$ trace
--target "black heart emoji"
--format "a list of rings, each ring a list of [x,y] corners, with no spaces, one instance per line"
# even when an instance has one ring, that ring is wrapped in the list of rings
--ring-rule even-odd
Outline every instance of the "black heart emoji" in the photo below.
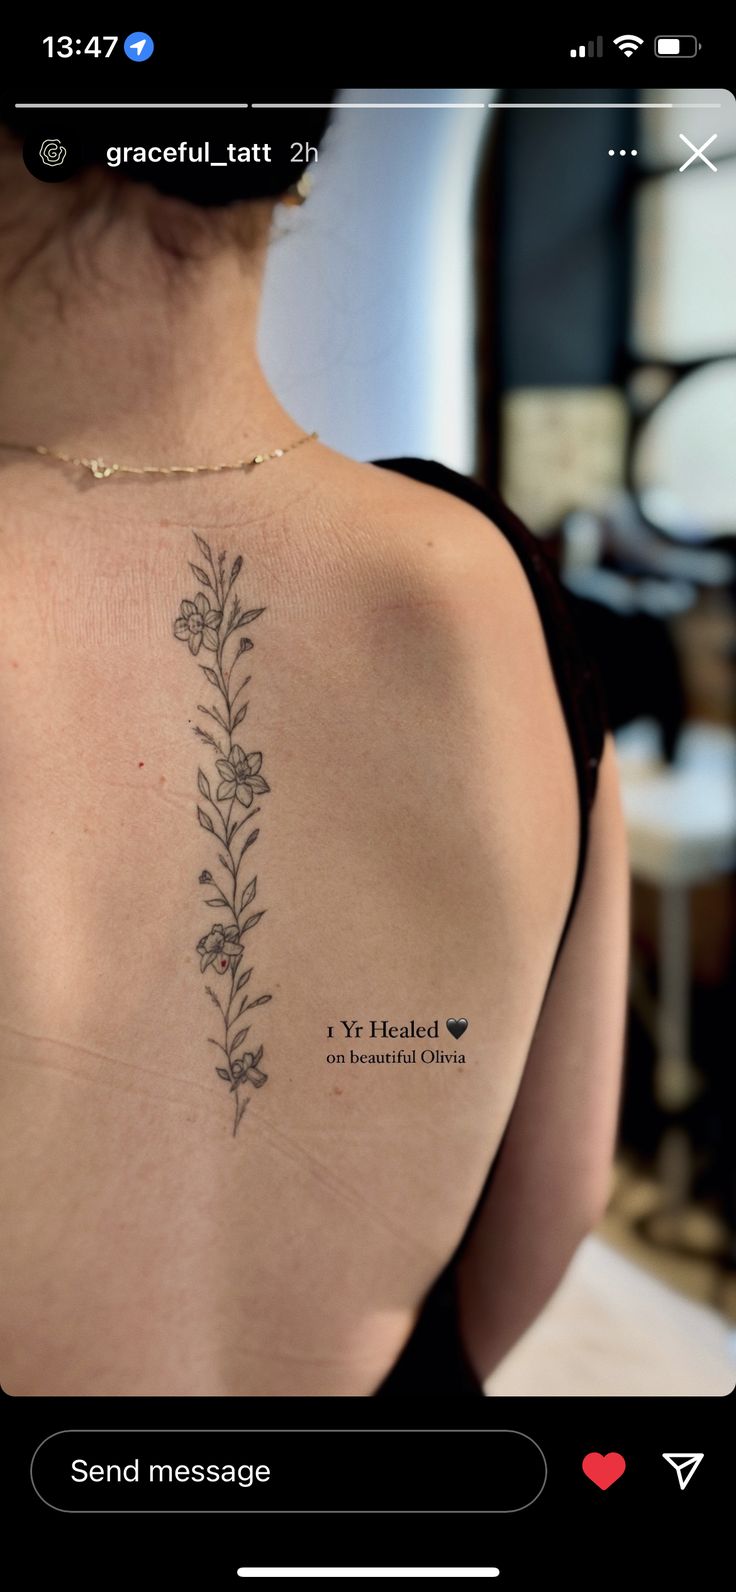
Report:
[[[453,1037],[458,1040],[468,1027],[468,1020],[465,1018],[453,1018],[446,1021],[446,1027]]]

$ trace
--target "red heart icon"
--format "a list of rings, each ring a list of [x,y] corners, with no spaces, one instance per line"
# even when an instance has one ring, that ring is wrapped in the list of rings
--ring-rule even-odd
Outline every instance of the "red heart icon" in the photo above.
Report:
[[[583,1459],[582,1466],[584,1474],[597,1486],[602,1490],[606,1490],[621,1477],[626,1468],[626,1463],[623,1457],[617,1452],[610,1452],[604,1456],[598,1452],[591,1452]]]

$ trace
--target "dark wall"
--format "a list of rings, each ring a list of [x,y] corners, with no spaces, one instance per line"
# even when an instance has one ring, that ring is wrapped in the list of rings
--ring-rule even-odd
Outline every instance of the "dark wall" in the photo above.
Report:
[[[620,110],[499,110],[493,179],[498,183],[498,274],[495,286],[497,382],[500,390],[521,386],[601,385],[621,379],[624,369],[629,246],[628,219],[630,189],[638,174],[637,159],[619,157],[618,150],[636,148],[636,116],[633,107]],[[546,98],[544,92],[517,90],[502,95],[520,101]],[[599,97],[622,100],[620,89]]]

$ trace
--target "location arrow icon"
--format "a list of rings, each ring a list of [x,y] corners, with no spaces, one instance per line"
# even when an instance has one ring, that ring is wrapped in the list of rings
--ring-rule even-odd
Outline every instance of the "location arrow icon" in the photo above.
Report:
[[[676,1472],[680,1491],[685,1489],[704,1457],[704,1453],[663,1453],[662,1458],[672,1465]]]

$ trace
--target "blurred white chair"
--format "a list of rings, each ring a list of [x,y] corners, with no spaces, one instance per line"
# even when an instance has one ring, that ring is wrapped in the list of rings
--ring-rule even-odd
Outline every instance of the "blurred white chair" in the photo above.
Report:
[[[709,1307],[690,1301],[596,1237],[585,1240],[555,1295],[541,1315],[491,1377],[484,1390],[490,1396],[725,1396],[736,1384],[736,1342],[726,1320]]]

